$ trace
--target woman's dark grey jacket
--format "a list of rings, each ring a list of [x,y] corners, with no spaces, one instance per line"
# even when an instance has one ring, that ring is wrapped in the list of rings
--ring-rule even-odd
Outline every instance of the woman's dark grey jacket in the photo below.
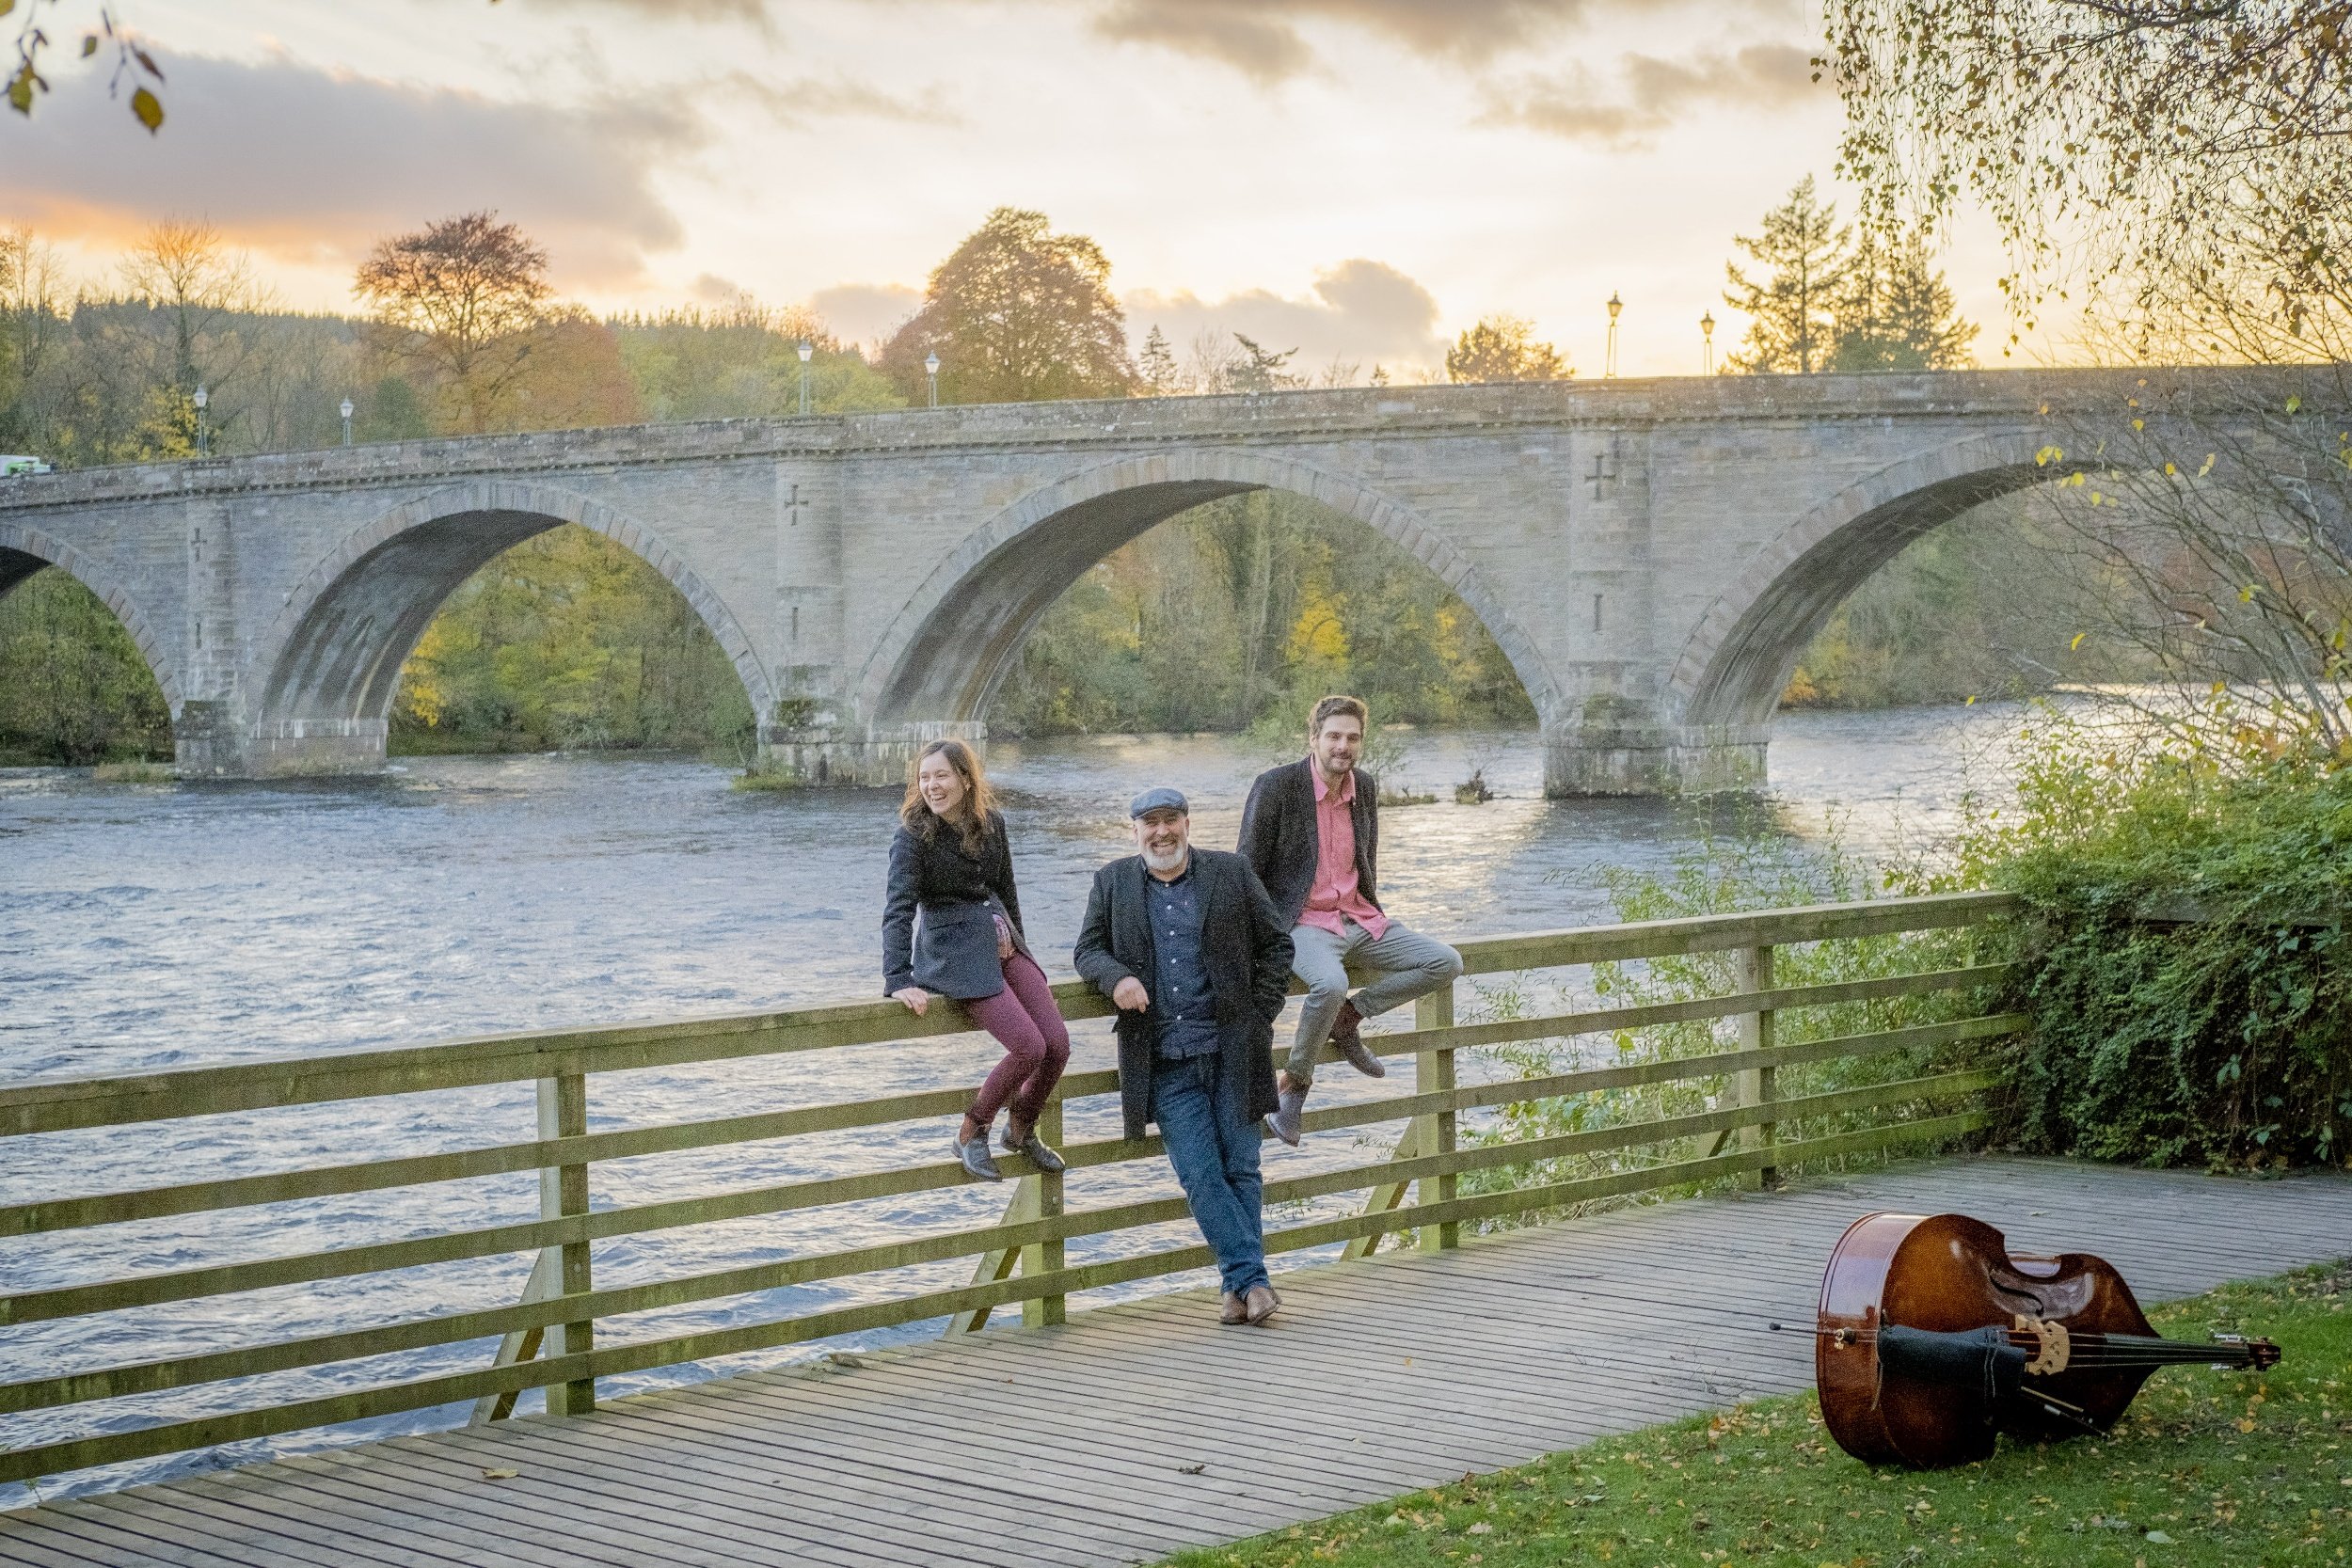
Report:
[[[994,996],[1005,989],[993,917],[1004,913],[1017,948],[1026,955],[1005,823],[1000,813],[990,813],[977,854],[965,851],[961,832],[943,821],[928,838],[901,825],[893,841],[889,861],[882,936],[885,995],[914,985],[962,1001]]]

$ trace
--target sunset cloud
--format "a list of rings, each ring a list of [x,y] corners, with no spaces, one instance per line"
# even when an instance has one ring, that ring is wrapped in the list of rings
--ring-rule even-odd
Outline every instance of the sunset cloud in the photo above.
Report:
[[[1264,85],[1305,73],[1317,60],[1302,24],[1320,24],[1351,29],[1400,45],[1414,55],[1477,68],[1507,53],[1538,45],[1566,28],[1594,17],[1675,8],[1676,0],[1099,0],[1093,26],[1099,35],[1116,41],[1154,45],[1224,64]],[[1740,10],[1781,9],[1781,0],[1733,0]]]
[[[231,242],[301,264],[353,264],[378,237],[463,211],[494,208],[549,249],[559,285],[600,284],[639,276],[647,254],[675,248],[685,240],[681,225],[656,187],[662,166],[703,146],[707,133],[692,115],[658,98],[615,98],[575,109],[507,103],[459,90],[414,87],[310,68],[281,56],[253,64],[183,55],[171,61],[167,131],[151,138],[90,83],[55,94],[29,124],[18,127],[4,197],[10,215],[61,239],[117,244],[164,214],[207,219]]]
[[[1534,77],[1495,90],[1487,123],[1519,125],[1568,139],[1619,150],[1645,146],[1694,107],[1715,104],[1770,108],[1828,94],[1833,89],[1814,81],[1810,49],[1788,44],[1759,43],[1727,53],[1714,52],[1677,60],[1635,53],[1621,57],[1617,82],[1606,85],[1583,65],[1546,77]]]
[[[1162,330],[1180,360],[1188,355],[1195,338],[1206,333],[1217,339],[1220,352],[1232,348],[1232,333],[1245,333],[1270,352],[1297,351],[1292,367],[1311,375],[1333,362],[1355,363],[1367,373],[1374,364],[1428,366],[1442,358],[1443,343],[1438,332],[1438,306],[1433,294],[1419,282],[1388,263],[1355,258],[1320,273],[1308,297],[1292,298],[1256,288],[1208,300],[1187,292],[1135,291],[1124,298],[1131,349],[1138,349],[1154,325]]]

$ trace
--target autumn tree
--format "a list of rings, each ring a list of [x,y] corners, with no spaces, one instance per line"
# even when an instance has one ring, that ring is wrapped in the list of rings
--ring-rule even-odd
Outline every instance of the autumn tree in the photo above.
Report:
[[[1445,357],[1448,379],[1455,383],[1519,382],[1561,380],[1573,376],[1573,371],[1552,344],[1534,340],[1531,322],[1509,314],[1487,315],[1461,334]]]
[[[210,222],[167,218],[151,224],[122,263],[121,272],[129,297],[148,303],[163,318],[167,363],[158,370],[168,397],[185,402],[202,386],[210,398],[226,390],[230,395],[208,413],[215,427],[227,427],[236,417],[232,383],[249,350],[239,335],[237,317],[255,313],[266,304],[265,293],[253,281],[246,256],[230,250]],[[189,402],[176,416],[193,426],[193,404]]]
[[[911,400],[926,395],[924,361],[933,352],[940,357],[939,394],[944,403],[987,403],[1123,396],[1136,384],[1125,339],[1123,313],[1107,286],[1110,264],[1096,243],[1081,235],[1054,233],[1042,213],[999,207],[930,275],[923,307],[884,346],[880,363]]]
[[[358,271],[353,293],[373,309],[379,347],[388,355],[422,372],[435,382],[466,432],[484,432],[501,417],[530,357],[541,342],[552,290],[545,277],[548,256],[516,226],[485,210],[441,220],[419,231],[381,240]]]
[[[1812,373],[1826,367],[1834,340],[1834,311],[1845,284],[1851,229],[1838,226],[1835,205],[1820,201],[1814,178],[1808,175],[1793,188],[1786,204],[1766,214],[1759,237],[1735,236],[1735,243],[1768,272],[1762,282],[1753,281],[1735,261],[1725,263],[1729,284],[1724,301],[1753,318],[1743,353],[1731,356],[1731,364],[1743,372]]]

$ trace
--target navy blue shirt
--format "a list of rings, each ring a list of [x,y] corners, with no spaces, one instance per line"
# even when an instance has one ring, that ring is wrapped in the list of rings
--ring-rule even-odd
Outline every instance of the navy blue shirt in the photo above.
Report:
[[[1219,1048],[1212,992],[1201,957],[1199,885],[1188,855],[1184,871],[1173,880],[1164,880],[1148,870],[1145,879],[1157,971],[1154,1008],[1160,1015],[1156,1050],[1161,1058],[1181,1059],[1211,1053]]]

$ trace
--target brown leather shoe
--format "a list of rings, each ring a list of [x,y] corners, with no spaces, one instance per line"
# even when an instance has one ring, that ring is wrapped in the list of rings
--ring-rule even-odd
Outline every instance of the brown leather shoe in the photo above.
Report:
[[[1359,1030],[1362,1018],[1351,998],[1344,1001],[1328,1037],[1330,1042],[1349,1064],[1364,1075],[1376,1078],[1386,1077],[1386,1067],[1361,1041]]]
[[[1231,1291],[1224,1291],[1221,1298],[1220,1323],[1224,1325],[1240,1325],[1248,1322],[1247,1307],[1242,1296]]]
[[[1280,1300],[1271,1287],[1262,1285],[1251,1289],[1245,1297],[1246,1322],[1251,1325],[1263,1325],[1280,1306]]]

